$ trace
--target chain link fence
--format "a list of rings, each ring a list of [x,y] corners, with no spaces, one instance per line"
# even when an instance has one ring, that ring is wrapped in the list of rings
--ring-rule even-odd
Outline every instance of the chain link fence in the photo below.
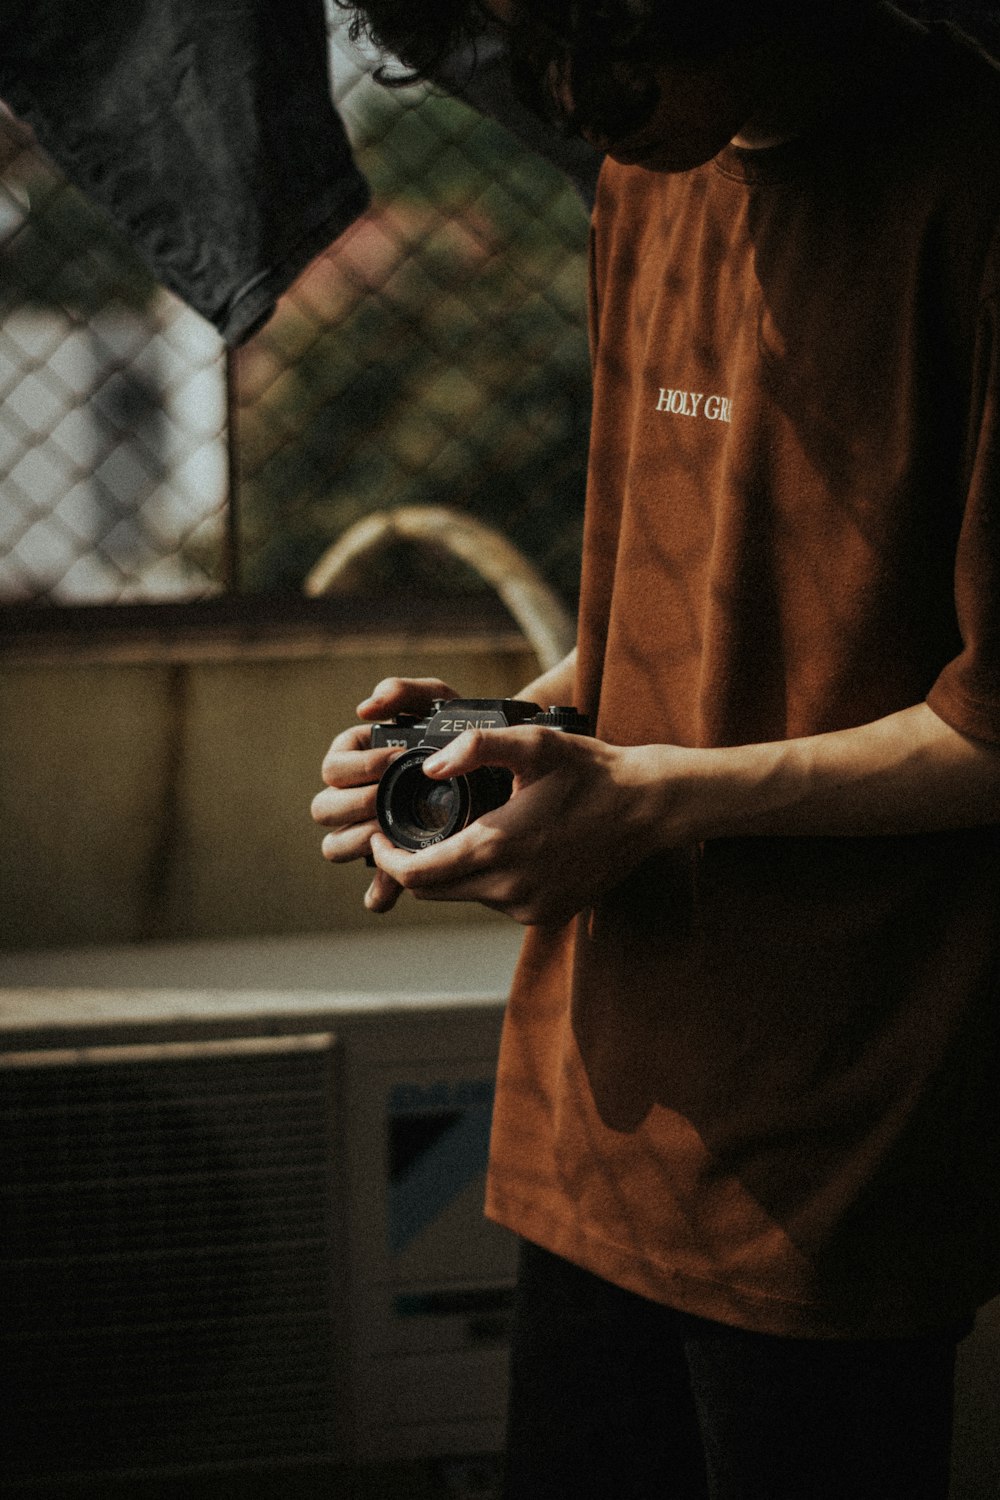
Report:
[[[429,504],[454,508],[503,533],[570,603],[576,590],[589,399],[585,314],[586,210],[563,175],[520,147],[503,129],[452,98],[421,88],[388,92],[371,81],[372,62],[350,46],[338,19],[331,40],[336,101],[373,192],[373,208],[300,277],[261,332],[230,357],[209,325],[157,286],[101,218],[55,171],[12,118],[0,121],[0,602],[101,603],[198,598],[235,588],[258,594],[297,593],[327,548],[370,512]],[[371,560],[366,586],[462,591],[482,587],[473,570],[454,560],[400,545]]]
[[[420,87],[386,92],[371,80],[373,64],[347,42],[344,15],[335,11],[330,27],[334,97],[373,190],[373,208],[300,277],[263,330],[229,359],[212,328],[155,284],[98,213],[67,185],[14,120],[0,113],[0,602],[101,603],[201,598],[234,590],[263,595],[298,594],[330,547],[370,513],[429,506],[460,512],[510,540],[572,609],[577,585],[589,397],[585,318],[586,211],[570,182],[491,121],[452,98]],[[398,587],[436,595],[485,587],[472,568],[446,555],[398,542],[385,547],[352,582],[373,592]],[[1000,9],[994,0],[911,0],[908,8],[922,17],[948,16],[1000,47]]]
[[[211,550],[226,489],[226,417],[218,339],[200,318],[160,291],[92,209],[71,189],[10,118],[0,120],[0,453],[0,596],[5,602],[42,598],[66,603],[192,596],[213,587],[212,574],[198,558],[202,547]]]

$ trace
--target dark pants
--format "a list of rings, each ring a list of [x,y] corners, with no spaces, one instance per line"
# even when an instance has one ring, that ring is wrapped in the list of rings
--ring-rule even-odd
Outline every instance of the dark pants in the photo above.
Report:
[[[851,1341],[804,1340],[754,1334],[673,1311],[611,1285],[532,1245],[523,1246],[514,1334],[505,1500],[943,1500],[947,1496],[956,1344],[969,1325],[929,1337]]]

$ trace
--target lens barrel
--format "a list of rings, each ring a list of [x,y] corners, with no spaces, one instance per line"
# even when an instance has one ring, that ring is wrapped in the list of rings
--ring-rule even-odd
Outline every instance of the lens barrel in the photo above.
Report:
[[[485,767],[447,780],[433,780],[423,774],[423,762],[434,752],[434,747],[420,746],[405,752],[389,766],[379,782],[376,805],[377,817],[382,830],[396,846],[416,851],[437,843],[461,830],[484,813],[502,805],[509,799],[512,785],[511,774],[502,768]]]

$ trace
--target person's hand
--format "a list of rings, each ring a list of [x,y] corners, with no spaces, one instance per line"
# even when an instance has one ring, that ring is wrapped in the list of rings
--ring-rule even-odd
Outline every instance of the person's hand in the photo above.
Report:
[[[437,679],[385,678],[357,708],[358,718],[365,721],[336,736],[321,766],[326,789],[315,796],[311,809],[313,820],[329,831],[322,841],[323,857],[337,864],[363,858],[368,854],[372,835],[378,828],[375,812],[377,783],[386,768],[400,753],[399,748],[372,749],[370,723],[390,719],[400,713],[426,715],[435,699],[450,699],[458,696],[448,685]],[[369,910],[381,913],[390,909],[399,897],[400,885],[387,874],[377,869],[364,901]]]
[[[379,830],[371,834],[371,848],[380,872],[420,900],[479,902],[525,924],[561,923],[594,903],[602,893],[620,882],[656,845],[655,820],[650,816],[649,769],[641,749],[621,749],[587,737],[536,726],[521,726],[508,730],[468,730],[424,763],[424,772],[434,780],[467,774],[482,766],[504,766],[514,774],[511,800],[453,836],[416,853],[398,849]]]

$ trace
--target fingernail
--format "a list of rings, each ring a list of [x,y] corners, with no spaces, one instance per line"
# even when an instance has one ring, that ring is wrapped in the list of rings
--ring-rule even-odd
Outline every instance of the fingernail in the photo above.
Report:
[[[438,752],[427,758],[424,763],[423,768],[425,772],[435,773],[447,770],[447,758],[442,752]]]

